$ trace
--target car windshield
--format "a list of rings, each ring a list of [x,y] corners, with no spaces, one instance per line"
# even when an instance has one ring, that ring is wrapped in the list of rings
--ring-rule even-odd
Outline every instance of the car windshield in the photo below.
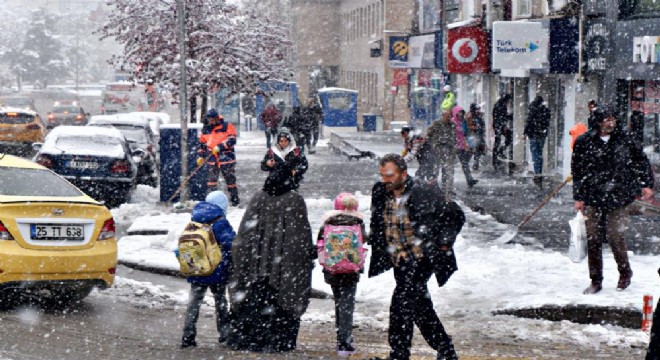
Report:
[[[53,112],[56,113],[66,113],[64,112],[71,113],[76,113],[79,111],[77,106],[57,106],[53,108]]]
[[[0,124],[28,124],[34,121],[35,116],[34,115],[19,113],[0,113]]]
[[[1,103],[6,106],[16,106],[20,107],[25,106],[29,106],[30,104],[30,99],[26,98],[4,98],[0,100],[0,104]]]
[[[130,126],[121,126],[115,125],[115,128],[119,129],[124,135],[129,142],[142,143],[147,143],[148,141],[146,133],[144,129]]]
[[[105,136],[61,136],[56,139],[55,146],[57,149],[66,153],[67,152],[80,153],[81,150],[86,149],[91,149],[95,153],[102,152],[113,153],[122,149],[121,141],[117,138]]]
[[[15,196],[34,196],[57,197],[75,197],[83,195],[83,193],[63,179],[50,171],[41,169],[16,168],[12,167],[0,167],[0,195]]]

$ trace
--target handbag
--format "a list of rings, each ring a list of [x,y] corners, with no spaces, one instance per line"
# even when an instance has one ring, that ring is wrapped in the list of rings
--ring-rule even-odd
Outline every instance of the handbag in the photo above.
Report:
[[[571,231],[571,236],[569,241],[568,256],[573,262],[578,263],[582,261],[587,255],[587,238],[585,220],[582,212],[577,212],[576,216],[573,219],[569,220],[569,224]]]

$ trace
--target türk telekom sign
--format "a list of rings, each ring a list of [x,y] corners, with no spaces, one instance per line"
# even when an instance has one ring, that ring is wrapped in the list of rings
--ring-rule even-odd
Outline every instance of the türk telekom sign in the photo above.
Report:
[[[489,73],[489,43],[487,34],[482,30],[480,26],[465,26],[449,29],[447,35],[448,40],[447,71],[450,73]]]
[[[549,34],[548,29],[543,29],[541,22],[505,21],[498,21],[493,23],[492,58],[492,69],[542,69],[548,63],[548,52]]]

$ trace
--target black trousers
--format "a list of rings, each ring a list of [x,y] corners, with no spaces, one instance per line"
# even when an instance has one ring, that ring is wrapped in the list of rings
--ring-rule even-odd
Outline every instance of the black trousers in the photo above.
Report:
[[[390,356],[392,360],[408,360],[410,356],[410,351],[413,334],[413,324],[417,326],[427,343],[435,350],[441,350],[445,348],[451,343],[451,339],[447,334],[433,307],[432,300],[427,288],[427,283],[433,273],[431,265],[427,257],[419,260],[410,259],[406,261],[401,260],[398,266],[394,268],[394,274],[396,285],[392,298],[390,309],[390,319],[388,335],[388,340],[391,347]]]
[[[513,134],[511,130],[506,128],[504,129],[495,129],[495,135],[493,147],[493,154],[492,161],[494,167],[498,165],[502,162],[498,159],[498,155],[502,157],[506,156],[505,149],[509,148],[512,144],[513,140]],[[504,137],[504,145],[501,144],[502,137]]]

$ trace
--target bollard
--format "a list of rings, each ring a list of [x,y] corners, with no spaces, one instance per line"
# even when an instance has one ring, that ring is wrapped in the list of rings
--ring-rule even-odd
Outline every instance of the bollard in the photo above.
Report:
[[[650,331],[653,320],[653,295],[644,295],[643,298],[642,321],[642,331],[646,332]]]

